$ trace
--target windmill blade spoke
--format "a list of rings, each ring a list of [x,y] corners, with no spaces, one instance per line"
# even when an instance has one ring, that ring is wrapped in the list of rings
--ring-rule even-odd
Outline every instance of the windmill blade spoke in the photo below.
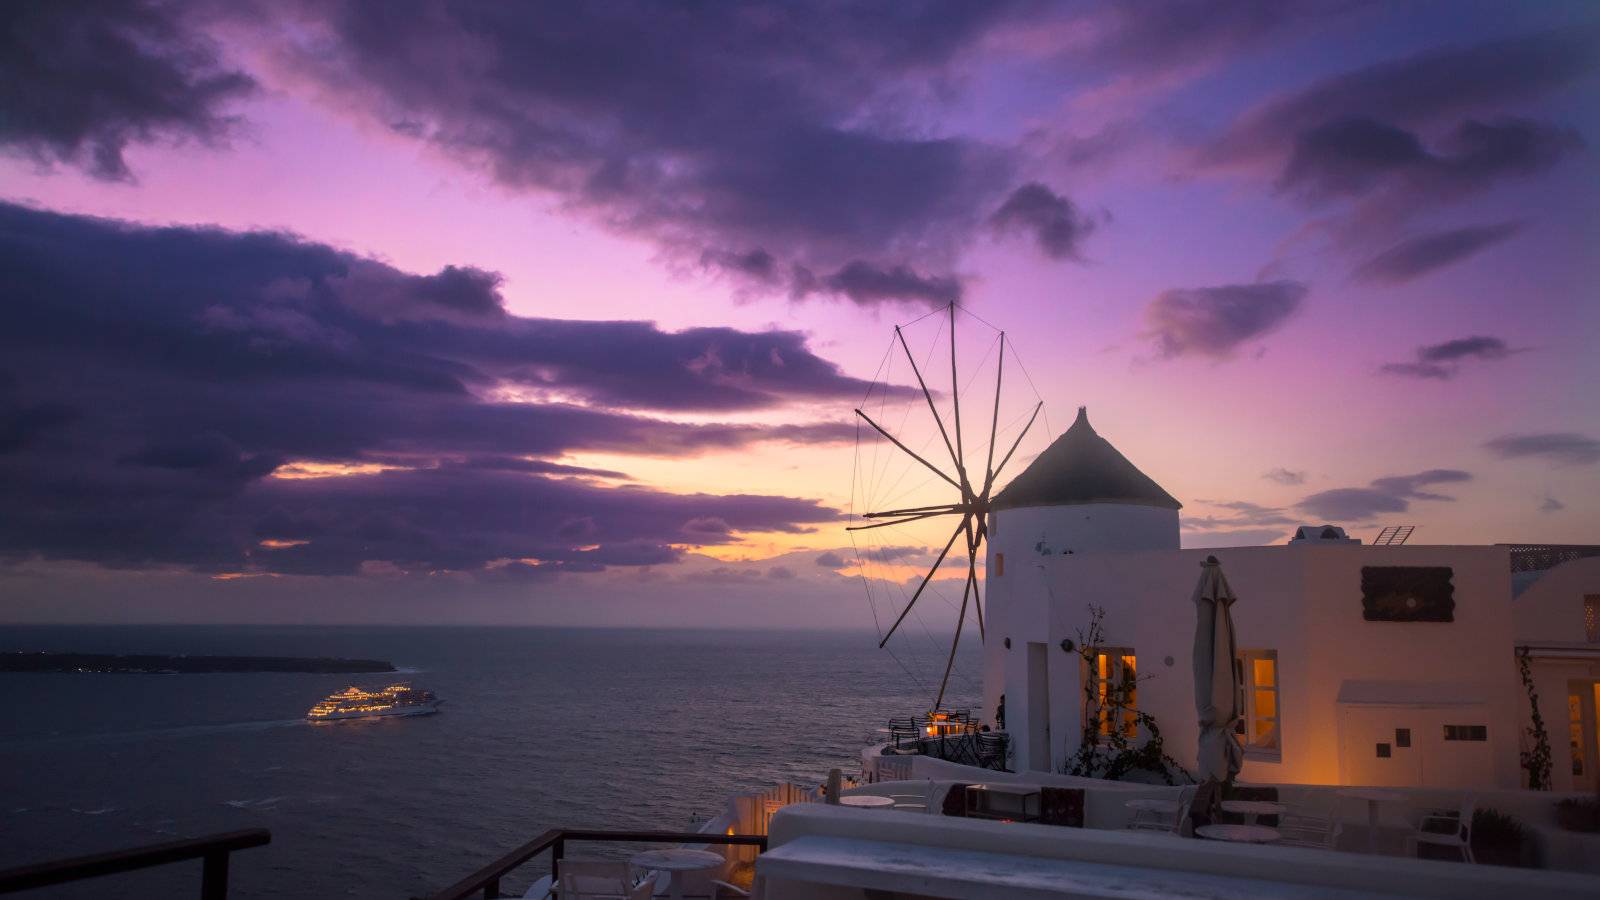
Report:
[[[929,391],[900,328],[896,326],[895,332],[924,396],[942,438],[953,461],[959,469],[960,465],[960,460],[951,444],[950,439]]]
[[[859,409],[855,409],[856,414],[887,439],[900,449],[925,466],[954,487],[961,491],[962,486],[931,463],[913,451],[883,428]]]
[[[960,504],[941,504],[937,505],[863,513],[862,518],[872,519],[915,514],[926,512],[938,512],[947,513],[964,511],[965,507]]]
[[[968,518],[964,517],[962,524],[958,525],[926,575],[900,614],[880,642],[879,649],[883,648],[901,624],[936,574],[938,569],[945,559],[957,538],[962,534],[967,525]]]
[[[967,535],[969,562],[967,579],[974,596],[974,608],[980,633],[980,643],[986,639],[977,579],[976,574],[976,560],[980,544],[979,538],[969,519],[967,530]]]
[[[986,499],[996,479],[1023,440],[1042,409],[1043,401],[1039,401],[1028,421],[999,465],[993,471],[988,474],[983,495]]]
[[[970,575],[964,586],[962,602],[955,632],[945,670],[941,681],[939,693],[934,706],[935,711],[941,708],[943,699],[947,686],[964,626],[972,579]]]
[[[943,511],[929,512],[888,521],[876,522],[872,524],[847,527],[846,531],[860,531],[904,524],[915,521],[962,512],[960,508]]]
[[[987,450],[987,459],[985,469],[986,474],[984,490],[986,494],[994,478],[993,467],[995,445],[997,438],[998,418],[1000,413],[1005,343],[1005,334],[1001,331],[998,350],[996,388],[992,416],[991,435]],[[980,610],[979,616],[980,626],[982,619]]]
[[[957,371],[957,360],[955,304],[951,303],[949,307],[950,331],[952,402],[954,411],[953,420],[955,435],[955,464],[965,493],[968,482],[964,462],[964,451],[959,401],[960,387]]]

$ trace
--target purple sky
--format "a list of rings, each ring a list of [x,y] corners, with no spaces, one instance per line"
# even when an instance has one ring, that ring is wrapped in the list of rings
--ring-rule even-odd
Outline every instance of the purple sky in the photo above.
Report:
[[[1098,430],[1182,502],[1186,546],[1278,542],[1299,522],[1336,522],[1367,538],[1384,524],[1416,523],[1421,543],[1600,540],[1600,321],[1594,248],[1600,245],[1600,19],[1591,3],[629,4],[130,3],[84,12],[66,4],[23,2],[0,11],[0,413],[0,621],[349,621],[870,626],[841,517],[852,501],[856,406],[878,373],[893,327],[952,301],[1005,331],[1057,431],[1085,404]],[[909,536],[908,575],[933,538]],[[993,333],[973,325],[974,358]]]

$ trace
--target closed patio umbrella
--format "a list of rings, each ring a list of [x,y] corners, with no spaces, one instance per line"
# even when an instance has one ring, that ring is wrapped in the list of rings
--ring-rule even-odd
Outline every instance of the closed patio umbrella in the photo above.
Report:
[[[1204,780],[1229,783],[1242,767],[1243,751],[1234,729],[1241,712],[1237,707],[1234,631],[1230,609],[1236,599],[1216,558],[1210,555],[1202,564],[1202,573],[1193,596],[1197,614],[1193,658],[1196,706],[1200,729],[1198,753],[1199,775]]]

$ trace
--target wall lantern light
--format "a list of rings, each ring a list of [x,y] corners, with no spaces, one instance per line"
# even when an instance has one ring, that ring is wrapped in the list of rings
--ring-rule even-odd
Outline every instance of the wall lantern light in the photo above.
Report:
[[[1062,650],[1069,653],[1073,651],[1075,646],[1073,641],[1070,639],[1064,638],[1060,644]]]

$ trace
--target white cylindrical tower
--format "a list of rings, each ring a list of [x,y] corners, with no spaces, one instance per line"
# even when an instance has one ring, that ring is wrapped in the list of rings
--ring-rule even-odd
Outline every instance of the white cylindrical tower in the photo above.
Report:
[[[984,649],[985,711],[997,727],[1002,697],[1017,768],[1050,771],[1068,737],[1061,728],[1052,736],[1046,720],[1069,721],[1078,694],[1076,662],[1057,642],[1050,628],[1050,600],[1042,558],[1071,554],[1179,549],[1178,502],[1091,428],[1084,407],[1072,425],[994,498],[988,518],[985,600],[989,623]]]

